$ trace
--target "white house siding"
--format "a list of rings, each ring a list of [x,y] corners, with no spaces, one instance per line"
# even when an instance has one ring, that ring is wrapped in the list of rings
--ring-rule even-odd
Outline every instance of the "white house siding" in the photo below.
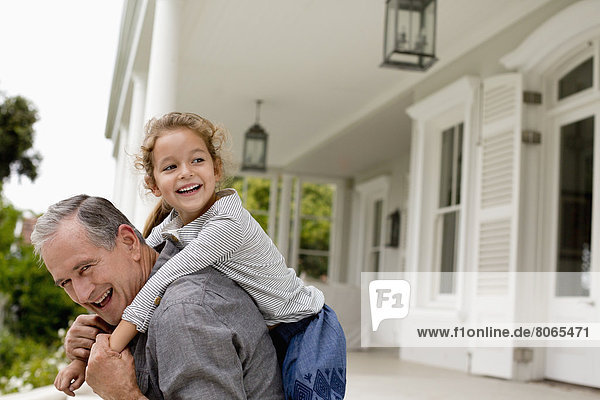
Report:
[[[431,165],[432,144],[427,137],[430,118],[442,117],[445,110],[431,111],[432,100],[469,75],[481,80],[481,86],[475,90],[482,106],[474,109],[473,129],[468,129],[464,151],[472,151],[474,156],[462,165],[470,170],[462,176],[466,191],[467,215],[462,228],[468,230],[459,241],[459,271],[478,271],[477,281],[466,282],[453,306],[445,311],[433,305],[423,307],[421,322],[443,320],[450,324],[465,321],[527,319],[544,319],[548,300],[546,290],[524,285],[508,274],[505,281],[494,279],[493,286],[482,286],[482,277],[486,270],[485,249],[486,234],[505,241],[500,253],[495,247],[492,254],[498,262],[490,268],[507,272],[549,271],[554,254],[546,233],[557,228],[542,221],[554,220],[554,208],[544,206],[544,196],[553,193],[543,188],[557,179],[557,175],[548,174],[549,141],[558,144],[554,138],[558,125],[548,126],[548,110],[552,111],[552,93],[548,91],[548,75],[560,60],[587,46],[593,47],[589,54],[599,54],[600,22],[593,22],[593,15],[600,13],[600,1],[584,1],[578,2],[554,1],[499,34],[414,87],[415,105],[412,109],[413,127],[408,243],[408,272],[434,269],[430,245],[432,239],[431,224],[428,215],[437,197],[436,167]],[[577,350],[554,348],[534,348],[532,360],[524,363],[516,361],[512,348],[467,348],[437,349],[403,348],[400,355],[404,359],[510,379],[524,380],[548,378],[599,387],[600,380],[593,376],[598,372],[598,349]],[[485,177],[486,154],[494,155],[494,150],[486,150],[488,145],[506,148],[502,140],[503,134],[512,148],[512,158],[503,169],[510,179],[497,184],[509,183],[505,191]],[[491,103],[491,109],[505,113],[492,118],[486,115],[486,104],[490,86],[497,86],[514,103]],[[596,80],[593,91],[572,107],[581,109],[581,117],[593,114],[593,104],[598,104],[598,84]],[[565,303],[565,315],[582,308],[580,316],[591,312],[595,302],[592,298]],[[523,90],[532,90],[543,94],[543,105],[521,104],[520,99]],[[541,133],[542,145],[521,143],[521,130],[534,130]],[[506,57],[532,36],[537,43],[516,54]],[[541,43],[557,43],[561,45],[548,45],[546,50],[540,49]],[[487,291],[494,291],[496,295],[489,297],[482,295]],[[419,113],[434,115],[423,119],[419,117]],[[596,189],[600,181],[596,173],[594,180]],[[594,65],[596,79],[598,75],[598,64]],[[597,317],[590,317],[589,322],[597,322]],[[520,65],[515,59],[522,57]],[[588,306],[575,305],[586,302]],[[485,193],[491,189],[489,198]],[[593,270],[599,267],[592,263]]]
[[[380,271],[401,271],[408,274],[432,269],[431,249],[432,235],[428,214],[438,190],[436,175],[438,144],[422,133],[432,132],[431,121],[438,123],[453,121],[458,114],[465,117],[464,155],[460,228],[459,271],[479,271],[480,250],[474,245],[480,242],[482,231],[487,232],[478,207],[481,183],[482,100],[487,82],[499,75],[511,74],[521,81],[522,89],[543,91],[539,64],[552,61],[550,54],[538,60],[538,71],[524,70],[505,58],[547,22],[574,5],[585,4],[600,11],[600,0],[552,0],[443,67],[434,66],[426,78],[411,86],[384,105],[367,113],[302,157],[269,172],[287,176],[318,175],[327,176],[335,163],[349,165],[336,171],[335,176],[344,180],[343,210],[339,211],[345,227],[338,234],[341,250],[337,257],[340,267],[333,278],[338,293],[357,293],[361,271],[365,271],[365,228],[370,222],[370,210],[361,203],[371,184],[385,189],[383,219],[396,209],[402,211],[401,242],[398,248],[382,247]],[[123,145],[134,146],[141,138],[140,127],[149,116],[177,106],[186,108],[171,90],[175,85],[157,86],[156,70],[167,76],[162,83],[174,80],[176,67],[161,64],[149,72],[151,62],[160,64],[161,57],[150,59],[148,43],[136,44],[142,31],[152,31],[151,23],[139,23],[140,15],[154,14],[154,1],[132,2],[129,15],[133,28],[122,40],[131,44],[129,57],[122,57],[131,67],[118,69],[124,78],[113,90],[111,104],[128,97],[126,110],[115,108],[110,115],[120,124],[107,127],[107,135],[113,138],[121,149],[114,151],[120,159],[118,174],[123,174]],[[509,220],[507,271],[536,271],[545,269],[541,242],[551,240],[544,237],[542,221],[549,216],[540,211],[538,185],[529,183],[543,179],[546,139],[543,135],[543,146],[514,143],[522,154],[513,159],[514,185],[511,189],[520,196],[510,201],[511,211],[504,216]],[[518,380],[541,379],[549,375],[545,349],[533,349],[533,361],[525,365],[514,362],[512,349],[490,350],[462,348],[401,348],[400,353],[403,359],[449,368]],[[418,321],[443,320],[451,323],[475,318],[483,303],[482,299],[475,297],[476,282],[459,282],[458,293],[441,308],[423,301],[414,315]],[[122,198],[116,193],[119,204],[140,228],[153,200],[139,196],[140,182],[132,178],[120,178]],[[454,106],[437,114],[430,110],[431,117],[420,123],[418,116],[406,114],[406,108],[418,107],[448,88],[462,93],[459,100],[450,98]],[[506,287],[512,295],[506,313],[513,316],[519,306],[519,313],[540,311],[525,309],[527,290],[507,281]],[[371,337],[371,345],[397,343],[400,326],[391,324]],[[545,118],[535,106],[524,106],[523,128],[543,130],[539,126]],[[356,333],[358,309],[346,317],[349,331]],[[393,158],[379,156],[377,148],[395,149]],[[163,18],[178,18],[177,14],[161,12],[162,29],[170,23]],[[552,379],[574,381],[559,371],[552,374]],[[336,157],[335,149],[347,145],[345,157]],[[159,48],[168,53],[169,46],[163,41]],[[568,41],[563,44],[574,48],[580,44]],[[149,94],[162,90],[168,92],[160,96]],[[440,48],[438,56],[444,60],[444,50]],[[118,96],[119,91],[130,92],[127,96]],[[119,112],[129,115],[122,121]],[[548,37],[546,41],[551,42],[557,38]],[[352,154],[348,148],[358,149]]]

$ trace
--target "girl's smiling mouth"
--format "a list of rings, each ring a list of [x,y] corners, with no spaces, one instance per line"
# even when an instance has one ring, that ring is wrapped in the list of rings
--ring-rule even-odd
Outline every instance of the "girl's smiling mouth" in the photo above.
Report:
[[[188,194],[193,193],[197,191],[201,188],[201,185],[199,184],[192,184],[176,190],[177,193],[182,194]]]

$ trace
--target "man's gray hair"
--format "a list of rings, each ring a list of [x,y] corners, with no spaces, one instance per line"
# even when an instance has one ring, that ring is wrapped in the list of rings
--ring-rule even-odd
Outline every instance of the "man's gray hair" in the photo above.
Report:
[[[110,251],[114,248],[119,226],[124,224],[133,228],[141,243],[145,243],[143,236],[119,210],[109,201],[103,198],[84,195],[77,195],[59,202],[49,207],[46,213],[39,217],[31,236],[31,241],[34,247],[35,253],[39,256],[42,248],[45,243],[53,238],[63,220],[72,218],[76,218],[83,227],[91,243],[98,247],[104,248]]]

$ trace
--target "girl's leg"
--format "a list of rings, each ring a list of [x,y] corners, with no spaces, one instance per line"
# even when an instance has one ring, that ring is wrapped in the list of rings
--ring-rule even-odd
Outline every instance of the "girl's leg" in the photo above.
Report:
[[[345,394],[346,380],[346,347],[345,336],[334,311],[325,305],[318,315],[310,321],[305,330],[298,333],[290,339],[289,344],[282,368],[282,375],[286,400],[316,399],[320,400],[343,399]]]

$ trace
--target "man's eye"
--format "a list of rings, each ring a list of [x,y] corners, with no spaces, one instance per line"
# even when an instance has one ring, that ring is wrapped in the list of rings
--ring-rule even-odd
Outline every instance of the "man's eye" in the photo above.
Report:
[[[80,272],[83,272],[87,270],[92,266],[89,265],[85,265],[87,266],[84,266],[80,268]]]
[[[70,279],[66,280],[65,280],[61,282],[60,282],[59,286],[62,288],[65,288],[69,283],[70,285],[71,281]]]

